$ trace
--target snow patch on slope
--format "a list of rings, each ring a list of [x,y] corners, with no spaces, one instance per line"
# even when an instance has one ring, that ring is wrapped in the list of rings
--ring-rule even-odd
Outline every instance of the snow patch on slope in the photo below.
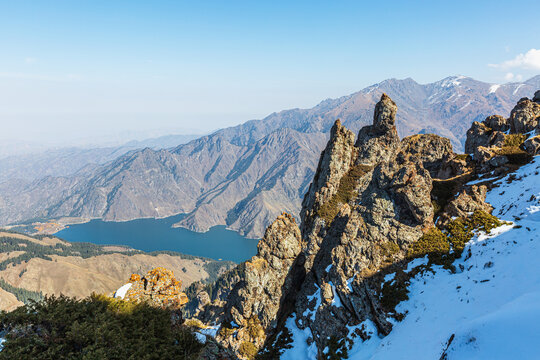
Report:
[[[501,85],[497,84],[490,86],[489,90],[489,94],[494,93],[499,89]]]
[[[538,359],[540,332],[540,270],[538,272],[540,222],[540,157],[535,157],[533,162],[496,182],[496,187],[487,194],[487,201],[495,207],[493,214],[516,224],[507,224],[495,229],[489,234],[479,234],[468,243],[462,257],[454,262],[457,272],[453,273],[438,266],[433,266],[433,272],[426,271],[413,278],[409,287],[409,300],[399,304],[396,310],[407,315],[401,322],[397,322],[389,335],[380,339],[375,330],[372,337],[364,342],[357,338],[353,347],[349,352],[349,359],[357,360],[364,359],[439,359],[444,354],[448,360],[463,359]],[[296,327],[293,317],[286,324],[293,334],[294,347],[286,352],[284,359],[316,359],[315,344],[308,346],[306,342],[311,336],[309,328],[302,330]],[[407,270],[426,263],[426,258],[413,260]],[[315,294],[320,296],[320,288]]]
[[[128,290],[130,289],[132,285],[131,283],[127,283],[119,288],[115,293],[114,296],[116,298],[124,299],[125,296]]]
[[[311,332],[308,326],[304,329],[299,329],[296,325],[295,320],[296,316],[294,314],[292,317],[288,318],[286,322],[286,326],[291,332],[294,346],[291,348],[286,350],[281,356],[281,360],[288,360],[311,359],[317,359],[317,348],[315,342],[312,342],[311,345],[307,345],[308,340],[311,336]]]

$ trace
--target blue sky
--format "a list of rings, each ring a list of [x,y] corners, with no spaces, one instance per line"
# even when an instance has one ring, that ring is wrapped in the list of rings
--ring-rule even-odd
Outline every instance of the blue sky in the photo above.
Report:
[[[116,137],[142,137],[174,132],[202,132],[239,123],[287,108],[312,106],[325,98],[342,96],[388,78],[412,78],[422,83],[435,81],[450,75],[460,74],[495,83],[525,79],[540,73],[540,45],[538,21],[540,2],[532,1],[450,1],[179,1],[0,1],[0,119],[3,129],[0,139],[67,141]]]

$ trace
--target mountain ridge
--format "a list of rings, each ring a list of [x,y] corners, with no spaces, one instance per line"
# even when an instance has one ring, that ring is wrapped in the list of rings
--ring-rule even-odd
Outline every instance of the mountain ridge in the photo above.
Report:
[[[529,315],[538,318],[539,273],[534,270],[539,250],[535,235],[538,230],[538,187],[540,143],[540,90],[533,99],[521,98],[507,117],[496,115],[472,124],[467,133],[467,144],[473,155],[455,153],[448,139],[432,134],[418,134],[400,138],[396,131],[397,104],[384,93],[375,107],[372,125],[364,126],[356,135],[336,120],[330,132],[330,138],[320,157],[315,175],[303,202],[300,224],[291,214],[283,213],[266,229],[255,256],[224,275],[212,286],[192,286],[188,311],[203,323],[213,327],[217,340],[243,359],[358,359],[369,358],[394,359],[402,354],[423,359],[470,358],[471,350],[481,358],[488,358],[502,349],[508,358],[516,349],[506,343],[508,329],[519,335],[510,338],[531,359],[537,352],[535,339],[537,324],[525,327],[507,315],[515,313],[523,320]],[[516,312],[516,302],[527,307]],[[420,336],[411,339],[411,332]]]
[[[540,75],[521,83],[512,83],[501,85],[493,91],[493,85],[462,76],[454,76],[432,83],[422,85],[409,78],[404,80],[389,79],[344,97],[324,100],[311,109],[291,109],[274,113],[261,120],[253,120],[237,126],[224,129],[171,149],[155,151],[147,149],[124,155],[105,165],[87,169],[71,176],[42,178],[26,185],[9,183],[0,184],[0,224],[22,222],[37,218],[46,219],[68,217],[101,218],[106,220],[119,221],[147,217],[164,217],[187,212],[186,218],[177,225],[196,231],[204,231],[215,225],[224,225],[249,237],[259,238],[271,220],[284,210],[298,216],[302,197],[315,170],[318,158],[334,120],[340,118],[344,126],[354,131],[371,122],[371,109],[384,91],[401,107],[397,117],[397,130],[401,137],[415,133],[435,133],[450,138],[456,150],[462,149],[470,122],[482,120],[493,113],[508,113],[517,99],[529,94],[534,86],[540,86]],[[281,129],[287,129],[294,142],[287,141]],[[274,179],[287,178],[288,183],[264,180],[269,176]],[[276,141],[274,148],[264,141]],[[281,158],[290,159],[282,163]]]

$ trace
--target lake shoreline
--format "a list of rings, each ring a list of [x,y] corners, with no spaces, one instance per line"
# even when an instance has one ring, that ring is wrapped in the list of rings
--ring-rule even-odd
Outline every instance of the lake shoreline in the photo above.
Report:
[[[125,246],[146,252],[161,251],[173,251],[188,255],[199,256],[217,260],[227,260],[239,263],[249,259],[256,254],[257,241],[242,236],[235,231],[228,229],[223,225],[214,226],[205,232],[197,232],[181,227],[173,227],[172,225],[180,220],[185,214],[158,219],[152,218],[146,218],[127,221],[104,221],[100,219],[92,219],[84,223],[72,224],[57,232],[53,235],[68,241],[75,242],[87,242],[99,245]]]

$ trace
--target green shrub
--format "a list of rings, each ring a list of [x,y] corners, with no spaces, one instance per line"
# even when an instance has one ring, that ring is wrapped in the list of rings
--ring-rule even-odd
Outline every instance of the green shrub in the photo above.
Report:
[[[221,326],[219,330],[218,334],[221,338],[225,339],[231,336],[235,333],[236,329],[233,328],[230,323],[224,322]]]
[[[486,212],[481,210],[476,210],[473,214],[471,219],[473,228],[488,233],[493,229],[503,225],[503,222],[496,217]]]
[[[389,241],[390,242],[386,242],[381,245],[382,251],[382,255],[387,257],[396,254],[400,251],[400,247],[396,243]]]
[[[262,326],[258,317],[257,316],[253,316],[247,320],[247,327],[246,325],[249,334],[252,339],[256,339],[260,337],[264,336],[264,330]]]
[[[451,243],[453,248],[459,255],[463,250],[467,242],[471,240],[474,235],[474,231],[478,230],[488,233],[493,229],[502,225],[503,223],[496,217],[482,210],[477,210],[468,218],[458,218],[452,221],[445,227],[448,234],[448,238]]]
[[[528,137],[524,134],[508,134],[510,135],[505,135],[504,142],[504,146],[507,147],[520,147],[526,139]]]
[[[146,304],[136,304],[103,296],[94,295],[82,300],[65,297],[48,297],[40,302],[32,302],[9,313],[4,312],[0,313],[0,324],[8,331],[3,349],[0,353],[0,359],[186,359],[194,359],[198,354],[202,347],[192,332],[184,327],[172,325],[170,311],[153,307]]]
[[[457,154],[455,157],[455,159],[460,160],[466,160],[470,158],[470,155],[468,154]]]
[[[460,252],[462,251],[465,245],[474,235],[472,231],[471,222],[467,219],[461,218],[457,218],[449,223],[446,228],[449,234],[449,240],[454,250]]]
[[[421,257],[427,254],[437,254],[439,255],[448,253],[450,250],[450,244],[448,240],[446,235],[441,232],[437,227],[433,227],[420,237],[420,239],[413,243],[411,248],[408,253],[409,257]]]
[[[248,358],[249,359],[254,359],[257,354],[258,350],[256,346],[253,343],[244,341],[246,342],[242,342],[239,348],[238,353],[244,357]]]
[[[380,296],[380,301],[382,305],[386,311],[394,311],[395,307],[401,302],[409,299],[407,286],[409,285],[408,280],[405,280],[396,278],[394,281],[383,283]]]

